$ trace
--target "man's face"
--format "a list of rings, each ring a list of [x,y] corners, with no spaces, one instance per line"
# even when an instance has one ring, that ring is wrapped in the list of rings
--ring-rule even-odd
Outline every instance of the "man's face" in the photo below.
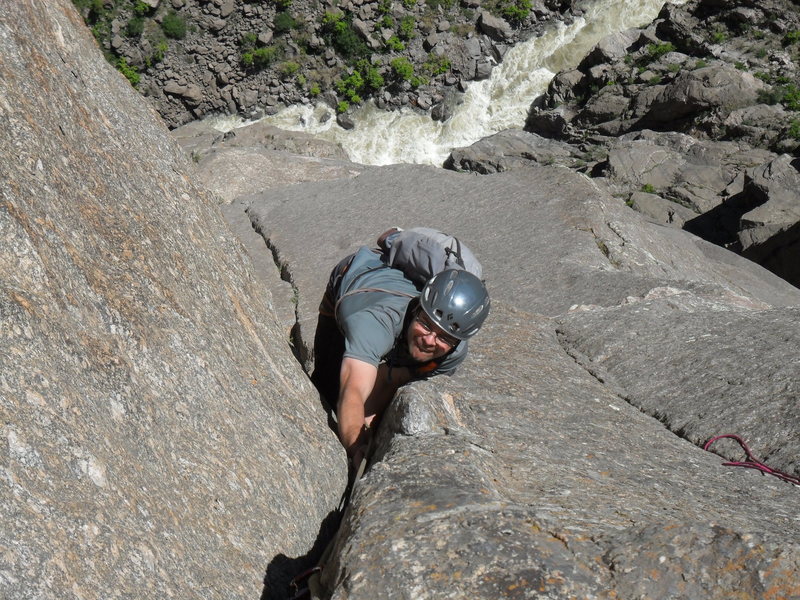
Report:
[[[418,310],[416,315],[408,327],[407,336],[408,349],[412,359],[418,362],[425,362],[445,355],[460,341],[447,334],[434,324],[422,310]]]

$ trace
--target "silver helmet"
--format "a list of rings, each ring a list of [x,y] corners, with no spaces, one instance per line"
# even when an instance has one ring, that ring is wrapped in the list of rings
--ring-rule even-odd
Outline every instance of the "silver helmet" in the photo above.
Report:
[[[445,332],[460,340],[465,340],[477,333],[489,313],[490,303],[488,292],[482,281],[478,277],[467,271],[459,269],[446,269],[437,274],[426,283],[420,294],[420,306],[430,319]]]

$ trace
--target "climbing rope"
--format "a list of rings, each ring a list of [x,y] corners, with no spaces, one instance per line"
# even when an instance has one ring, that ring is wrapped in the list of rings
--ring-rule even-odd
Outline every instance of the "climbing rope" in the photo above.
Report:
[[[708,451],[711,445],[720,439],[725,438],[729,438],[734,440],[739,443],[746,455],[746,460],[742,461],[732,461],[723,463],[724,466],[744,467],[758,470],[766,474],[772,475],[782,480],[795,485],[800,486],[800,478],[793,476],[781,471],[772,468],[756,459],[748,446],[742,438],[734,434],[725,434],[714,437],[707,441],[703,448]]]

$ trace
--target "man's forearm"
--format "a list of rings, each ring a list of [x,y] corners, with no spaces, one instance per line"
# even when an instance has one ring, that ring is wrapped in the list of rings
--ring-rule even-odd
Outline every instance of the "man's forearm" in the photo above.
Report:
[[[337,414],[339,435],[340,441],[348,452],[350,454],[363,443],[365,410],[364,409],[364,402],[357,393],[352,390],[344,389],[338,404]]]

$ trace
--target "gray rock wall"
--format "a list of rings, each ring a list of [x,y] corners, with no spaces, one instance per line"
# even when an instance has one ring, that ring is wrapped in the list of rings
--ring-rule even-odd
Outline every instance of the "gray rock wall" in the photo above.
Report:
[[[69,1],[5,3],[0,16],[0,325],[0,473],[1,477],[0,594],[3,598],[255,598],[264,591],[264,579],[278,581],[284,564],[306,556],[316,543],[321,524],[337,504],[346,473],[343,456],[313,390],[291,354],[283,327],[276,321],[271,296],[238,242],[223,223],[215,197],[191,183],[191,167],[156,115],[104,59]]]
[[[697,447],[714,434],[738,433],[750,442],[755,453],[774,467],[798,474],[797,364],[798,290],[755,264],[680,230],[651,224],[585,177],[564,168],[530,168],[479,177],[410,165],[373,168],[354,178],[289,186],[240,200],[274,247],[298,291],[301,334],[310,348],[317,306],[330,266],[359,244],[374,244],[375,237],[389,226],[433,225],[459,235],[480,257],[494,303],[487,326],[471,343],[470,357],[457,375],[407,387],[395,399],[380,428],[372,464],[357,487],[322,578],[334,599],[468,597],[473,598],[729,598],[732,589],[743,598],[792,597],[797,593],[800,498],[794,486],[752,471],[721,466],[722,458]],[[742,458],[738,447],[721,442],[714,450],[732,458]]]

